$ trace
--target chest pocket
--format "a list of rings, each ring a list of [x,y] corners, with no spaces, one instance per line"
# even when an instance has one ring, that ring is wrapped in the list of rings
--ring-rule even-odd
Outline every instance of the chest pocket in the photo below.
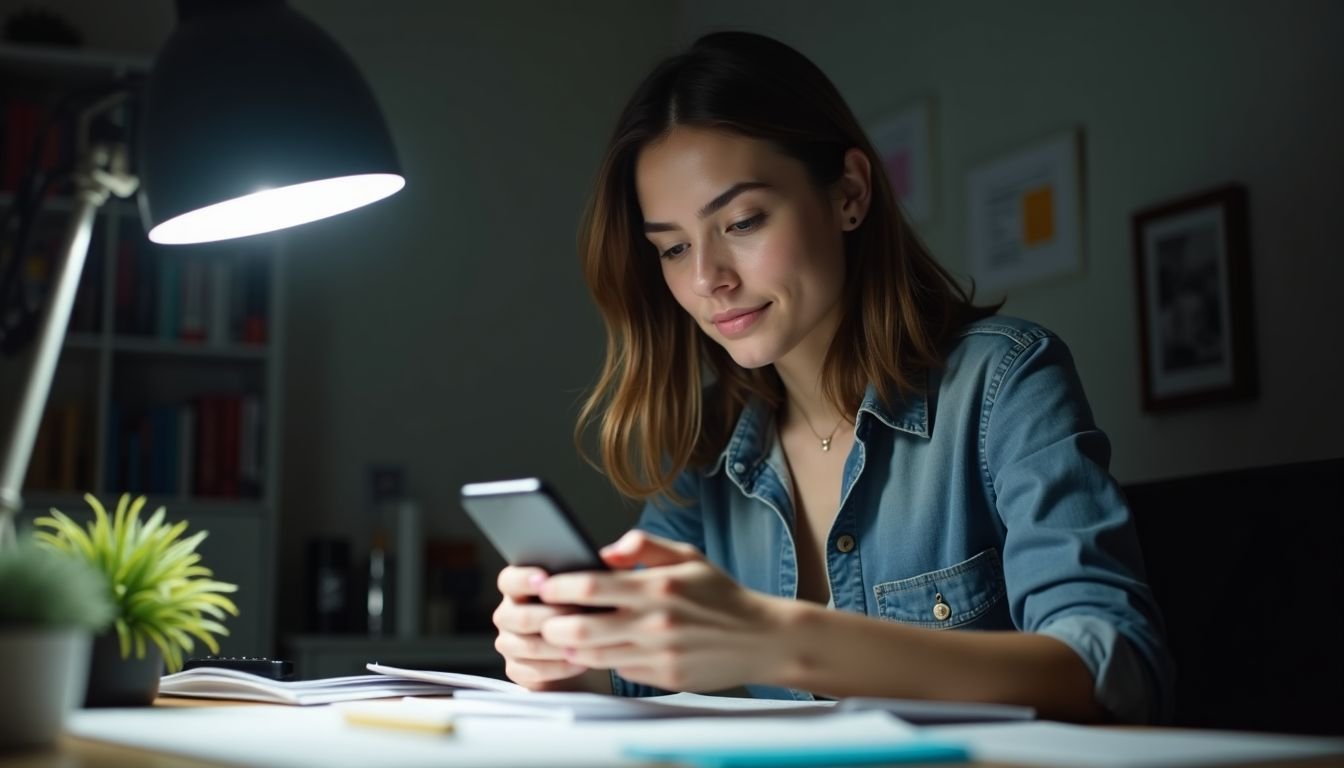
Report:
[[[1000,556],[996,549],[990,548],[956,565],[905,579],[878,584],[874,588],[880,618],[926,628],[943,629],[955,628],[974,621],[1003,599],[1005,592]]]

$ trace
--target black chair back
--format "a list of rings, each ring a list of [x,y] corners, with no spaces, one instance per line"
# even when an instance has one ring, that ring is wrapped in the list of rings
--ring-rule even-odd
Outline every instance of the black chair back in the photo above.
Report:
[[[1134,513],[1151,585],[1165,618],[1170,646],[1177,666],[1176,725],[1317,734],[1344,734],[1344,458],[1325,461],[1260,468],[1131,485],[1124,488]]]

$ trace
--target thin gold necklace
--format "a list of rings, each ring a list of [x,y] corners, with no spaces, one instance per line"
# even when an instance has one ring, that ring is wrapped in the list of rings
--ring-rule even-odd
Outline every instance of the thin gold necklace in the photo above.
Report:
[[[846,420],[843,416],[838,420],[828,435],[823,437],[816,431],[807,415],[801,408],[797,408],[799,414],[803,416],[805,423],[814,436],[820,441],[820,447],[823,452],[829,452],[833,438],[839,427]]]

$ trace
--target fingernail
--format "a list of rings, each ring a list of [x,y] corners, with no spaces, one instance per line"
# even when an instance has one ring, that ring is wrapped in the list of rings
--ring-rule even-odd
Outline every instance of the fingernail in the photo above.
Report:
[[[528,583],[529,587],[539,590],[546,580],[545,574],[539,573],[529,576]]]
[[[628,532],[616,541],[603,548],[603,551],[614,554],[622,554],[630,551],[634,545],[634,537],[632,532]]]

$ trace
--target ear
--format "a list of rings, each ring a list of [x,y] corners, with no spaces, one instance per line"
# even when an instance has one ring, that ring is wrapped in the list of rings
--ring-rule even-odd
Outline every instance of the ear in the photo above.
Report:
[[[851,148],[845,152],[843,173],[835,183],[832,201],[836,218],[842,231],[852,231],[862,224],[868,212],[871,199],[871,180],[872,166],[866,154],[858,148]]]

